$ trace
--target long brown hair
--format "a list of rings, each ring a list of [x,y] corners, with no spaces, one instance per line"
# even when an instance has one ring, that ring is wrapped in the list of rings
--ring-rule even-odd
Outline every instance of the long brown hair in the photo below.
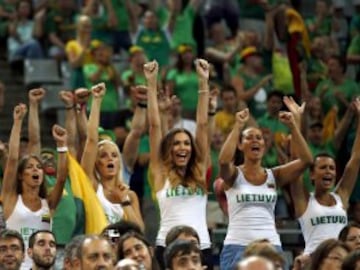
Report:
[[[339,240],[330,238],[326,240],[321,243],[311,255],[312,258],[311,263],[309,270],[318,270],[321,266],[323,262],[327,257],[330,252],[335,248],[338,247],[342,248],[348,252],[349,253],[350,252],[350,248],[343,242]]]
[[[20,161],[18,165],[17,172],[17,177],[16,186],[17,194],[22,194],[23,190],[22,189],[22,181],[19,176],[23,173],[26,167],[26,166],[30,159],[34,159],[38,161],[41,166],[42,170],[43,168],[43,164],[40,158],[36,155],[31,154],[33,155],[28,155],[23,157]],[[46,198],[47,196],[47,192],[45,180],[45,172],[43,172],[43,177],[42,182],[39,189],[39,196],[42,198]]]
[[[200,187],[205,193],[206,189],[206,185],[204,179],[204,172],[200,160],[199,150],[195,143],[192,135],[189,131],[185,129],[178,128],[170,131],[164,136],[161,142],[160,147],[160,156],[161,160],[165,166],[165,172],[172,186],[176,186],[180,184],[193,188]],[[175,165],[172,159],[171,150],[173,146],[173,142],[176,134],[183,133],[187,134],[190,139],[191,149],[192,149],[190,158],[186,168],[184,177],[180,176],[175,169]]]

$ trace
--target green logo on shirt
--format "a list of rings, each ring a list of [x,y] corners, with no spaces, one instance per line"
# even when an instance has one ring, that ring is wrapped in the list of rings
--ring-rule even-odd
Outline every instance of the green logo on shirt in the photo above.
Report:
[[[181,186],[179,186],[172,188],[168,188],[166,191],[166,196],[167,198],[172,197],[179,197],[184,196],[197,195],[202,196],[204,195],[204,191],[200,188],[197,187],[194,191],[192,188],[186,187],[179,185]]]
[[[236,195],[236,201],[237,203],[248,202],[256,202],[271,203],[275,203],[277,198],[277,195],[265,194],[240,194]]]
[[[311,225],[314,226],[324,224],[347,224],[347,217],[343,216],[321,216],[319,217],[311,218]]]

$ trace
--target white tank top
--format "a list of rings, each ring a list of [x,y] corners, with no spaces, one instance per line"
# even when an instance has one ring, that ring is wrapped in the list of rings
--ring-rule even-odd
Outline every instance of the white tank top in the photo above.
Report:
[[[201,188],[197,187],[194,193],[191,188],[185,187],[181,185],[175,187],[171,187],[169,182],[167,179],[163,188],[156,193],[160,211],[160,228],[157,236],[156,245],[165,247],[165,241],[168,231],[175,226],[182,225],[190,226],[196,230],[199,236],[201,249],[210,248],[210,239],[207,226],[206,217],[206,212],[207,196]]]
[[[276,230],[274,214],[275,205],[277,200],[276,183],[272,171],[266,168],[267,178],[264,184],[260,185],[253,185],[246,180],[240,168],[238,168],[238,175],[232,187],[225,192],[228,204],[229,220],[228,229],[224,244],[232,244],[245,246],[255,240],[264,238],[269,240],[271,244],[281,246],[280,238]]]
[[[105,197],[103,187],[99,182],[98,186],[97,191],[97,196],[103,208],[108,221],[111,224],[115,223],[123,219],[124,215],[124,211],[122,207],[119,203],[112,203]]]
[[[41,199],[41,208],[34,212],[29,209],[23,202],[21,194],[19,195],[14,209],[10,216],[7,220],[7,228],[18,231],[22,236],[24,240],[25,246],[25,259],[21,266],[21,270],[29,270],[32,266],[32,262],[31,258],[27,255],[28,241],[31,234],[39,230],[51,230],[51,223],[50,210],[46,199]]]
[[[304,213],[298,220],[299,221],[304,238],[305,242],[305,247],[304,254],[311,254],[317,247],[321,242],[327,239],[332,238],[338,238],[338,236],[343,227],[347,225],[347,216],[346,212],[343,207],[341,199],[336,193],[331,193],[337,203],[333,206],[324,206],[319,203],[316,199],[313,193],[311,193],[306,211]]]

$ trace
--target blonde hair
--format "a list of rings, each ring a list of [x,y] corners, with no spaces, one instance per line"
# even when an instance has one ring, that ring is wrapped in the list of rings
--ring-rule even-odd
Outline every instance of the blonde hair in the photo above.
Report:
[[[103,146],[107,144],[110,145],[114,146],[118,155],[119,165],[119,170],[118,174],[117,179],[120,183],[124,183],[123,176],[123,162],[122,155],[117,145],[117,144],[110,140],[106,139],[104,139],[97,143],[98,150]],[[95,162],[95,175],[98,182],[101,182],[101,177],[99,172],[98,171]],[[98,154],[99,150],[97,153]]]

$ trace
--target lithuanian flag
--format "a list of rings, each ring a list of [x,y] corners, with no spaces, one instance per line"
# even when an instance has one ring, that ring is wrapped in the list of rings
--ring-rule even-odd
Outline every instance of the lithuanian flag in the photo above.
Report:
[[[99,234],[108,224],[104,211],[98,199],[90,180],[81,167],[77,161],[68,153],[68,165],[69,177],[71,180],[71,187],[75,198],[82,201],[84,206],[85,212],[85,234]]]

